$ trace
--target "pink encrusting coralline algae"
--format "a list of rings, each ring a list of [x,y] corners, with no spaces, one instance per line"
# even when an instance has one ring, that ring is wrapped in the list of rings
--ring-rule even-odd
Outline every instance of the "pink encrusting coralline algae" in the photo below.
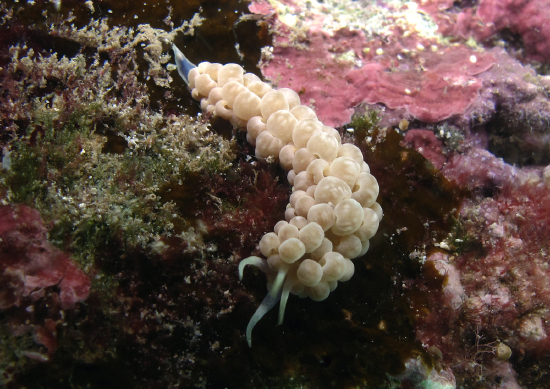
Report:
[[[474,50],[462,44],[444,45],[435,38],[408,31],[398,24],[388,29],[384,37],[368,35],[362,30],[352,30],[346,26],[330,33],[314,22],[306,33],[303,29],[298,33],[282,22],[280,16],[272,15],[274,27],[278,33],[274,38],[273,50],[268,55],[269,60],[262,68],[262,73],[280,87],[289,87],[299,92],[303,101],[312,105],[320,117],[330,125],[340,126],[349,122],[356,106],[363,103],[372,104],[381,103],[391,109],[403,109],[411,116],[426,122],[437,122],[465,112],[478,96],[482,84],[477,75],[487,70],[496,62],[491,54]]]

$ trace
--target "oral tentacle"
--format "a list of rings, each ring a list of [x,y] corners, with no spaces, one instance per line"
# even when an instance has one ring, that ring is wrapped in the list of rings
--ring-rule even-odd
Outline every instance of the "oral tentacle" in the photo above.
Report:
[[[279,302],[281,295],[280,293],[273,297],[269,292],[260,305],[257,309],[252,317],[249,322],[246,331],[246,337],[249,347],[251,347],[251,341],[252,331],[255,326],[262,317],[268,312]]]
[[[243,276],[244,268],[248,265],[254,266],[257,267],[263,272],[267,274],[271,272],[271,270],[265,259],[255,256],[251,256],[247,258],[240,261],[238,268],[239,280],[242,280]]]
[[[293,287],[295,283],[294,279],[290,277],[287,277],[283,286],[280,302],[279,313],[278,321],[278,325],[281,325],[283,322],[285,309],[290,292]]]

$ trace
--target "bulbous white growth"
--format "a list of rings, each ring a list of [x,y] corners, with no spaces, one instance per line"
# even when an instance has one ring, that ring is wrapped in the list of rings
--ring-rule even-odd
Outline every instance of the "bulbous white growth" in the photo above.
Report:
[[[222,87],[229,82],[234,81],[238,82],[243,85],[244,78],[243,77],[244,73],[243,69],[240,65],[231,63],[222,66],[218,73],[218,80],[217,82],[219,87]]]
[[[298,149],[307,147],[307,143],[314,134],[322,132],[322,124],[318,120],[312,119],[301,119],[294,128],[292,137],[294,144]]]
[[[379,221],[381,221],[383,217],[383,210],[379,203],[375,202],[373,204],[368,207],[372,209],[375,211]]]
[[[227,104],[228,103],[224,100],[219,100],[215,105],[215,112],[216,114],[224,119],[229,120],[232,118],[233,112]]]
[[[314,183],[309,180],[306,171],[303,171],[297,174],[295,173],[294,169],[290,171],[295,174],[294,180],[294,184],[293,189],[296,190],[301,190],[305,191],[309,190],[310,187],[314,185]]]
[[[362,250],[362,243],[360,239],[355,235],[345,235],[340,237],[338,245],[334,246],[334,251],[339,253],[346,258],[353,259],[358,257]]]
[[[349,144],[341,144],[339,147],[338,153],[338,157],[346,157],[350,158],[360,165],[361,167],[363,162],[363,157],[362,153],[358,147],[352,144],[347,143]]]
[[[346,258],[345,257],[346,265],[346,269],[343,275],[339,280],[341,282],[345,282],[351,279],[354,274],[355,268],[354,264],[353,263],[350,259]]]
[[[345,199],[338,204],[334,209],[336,220],[334,224],[331,228],[331,232],[339,236],[343,236],[352,234],[359,229],[364,219],[364,213],[360,204],[353,199]]]
[[[283,110],[279,110],[271,115],[267,120],[267,130],[274,136],[280,139],[287,144],[292,141],[292,133],[295,126],[298,122],[294,116],[289,111]]]
[[[305,191],[301,190],[295,190],[290,196],[289,203],[291,207],[295,208],[296,201],[301,197],[304,196],[308,195],[307,194]]]
[[[368,250],[370,246],[370,241],[368,240],[364,241],[361,241],[362,245],[362,249],[358,256],[362,256],[365,255]]]
[[[289,110],[289,106],[284,94],[275,90],[271,90],[273,91],[268,92],[262,97],[261,108],[261,114],[265,121],[274,113],[280,110]]]
[[[251,139],[256,140],[260,133],[267,130],[267,127],[263,120],[261,116],[255,116],[248,120],[247,127],[247,132]]]
[[[330,166],[330,175],[338,178],[342,180],[351,188],[353,188],[356,182],[357,178],[361,171],[361,166],[352,159],[347,157],[339,157],[334,160]]]
[[[234,100],[240,93],[246,91],[246,87],[242,84],[236,81],[230,81],[224,85],[221,89],[222,89],[222,94],[223,100],[225,100],[228,106],[233,109]]]
[[[268,158],[266,157],[278,158],[279,153],[283,146],[284,146],[284,142],[277,138],[267,131],[262,131],[256,139],[256,156],[259,158]]]
[[[195,80],[197,76],[202,72],[204,71],[199,69],[201,68],[196,67],[192,69],[191,69],[188,74],[189,80],[189,88],[191,88],[191,89],[195,88]]]
[[[323,241],[324,237],[324,232],[320,225],[316,223],[309,223],[299,231],[299,238],[302,242],[304,244],[306,253],[311,253],[319,247]]]
[[[377,230],[379,225],[379,220],[378,216],[374,210],[370,208],[363,208],[364,218],[362,223],[358,230],[354,232],[354,235],[358,237],[361,241],[365,241],[373,237]]]
[[[284,146],[283,147],[279,154],[279,161],[282,168],[288,171],[292,169],[292,163],[296,150],[296,149],[293,144],[288,144]]]
[[[277,253],[280,243],[279,239],[277,235],[273,233],[267,233],[261,239],[259,244],[261,253],[266,257],[269,257]]]
[[[316,185],[325,177],[327,177],[330,173],[330,164],[326,160],[322,159],[314,159],[308,166],[306,170],[307,175],[307,179],[312,182]]]
[[[338,153],[338,141],[332,136],[324,132],[319,132],[311,136],[307,143],[307,149],[310,153],[316,157],[326,161],[329,163],[333,162],[336,158]]]
[[[213,80],[217,82],[218,80],[218,74],[221,69],[224,66],[218,63],[209,63],[202,67],[202,68],[205,74],[208,74],[211,78]]]
[[[260,109],[261,99],[256,95],[248,90],[244,90],[238,94],[234,100],[233,105],[233,109],[235,114],[240,118],[246,121],[250,120],[252,117],[256,117],[261,114]]]
[[[311,259],[318,261],[327,253],[333,251],[333,246],[332,242],[328,239],[327,238],[323,238],[321,245],[315,250],[311,252]]]
[[[291,263],[295,262],[302,257],[305,253],[305,247],[303,243],[297,238],[289,238],[280,244],[279,249],[279,254],[281,258],[284,262]]]
[[[305,259],[298,268],[297,273],[297,278],[303,285],[311,287],[316,285],[320,282],[323,275],[323,269],[319,263],[310,259]]]
[[[214,87],[209,93],[207,101],[209,105],[215,105],[218,101],[223,100],[222,91],[222,89],[218,87]]]
[[[298,216],[307,217],[310,208],[316,204],[316,202],[311,196],[307,195],[306,195],[297,200],[296,203],[295,208],[295,212]]]
[[[279,240],[281,243],[289,239],[294,238],[299,238],[299,231],[297,227],[293,225],[287,223],[287,224],[281,227],[277,233]]]
[[[319,260],[319,264],[322,268],[323,273],[322,278],[325,281],[337,281],[345,274],[346,268],[346,262],[344,257],[340,253],[334,252],[328,252]]]
[[[254,81],[247,85],[248,89],[259,97],[262,98],[264,95],[272,90],[270,86],[264,82],[260,81]]]
[[[300,98],[298,94],[293,90],[289,88],[279,88],[278,91],[284,94],[288,103],[289,107],[289,111],[296,107],[300,105]]]
[[[201,74],[196,77],[195,78],[194,82],[195,88],[201,96],[208,96],[211,90],[217,86],[216,82],[212,80],[212,78],[207,74]]]
[[[353,187],[353,192],[351,197],[361,204],[364,207],[369,207],[374,204],[379,193],[379,187],[376,178],[369,173],[360,173]]]
[[[278,222],[277,222],[274,228],[274,233],[278,235],[281,228],[288,224],[288,222],[282,220]]]
[[[258,320],[280,299],[279,324],[283,318],[284,308],[290,293],[320,301],[326,299],[339,283],[347,281],[353,276],[355,269],[352,259],[365,254],[370,246],[369,240],[376,232],[383,215],[382,209],[376,201],[379,191],[378,183],[372,175],[360,149],[353,144],[343,143],[340,133],[335,129],[321,123],[312,109],[301,104],[299,96],[293,89],[283,88],[276,90],[252,73],[244,73],[242,67],[236,64],[223,65],[205,62],[196,67],[182,65],[190,70],[187,75],[193,98],[200,100],[202,109],[230,121],[236,127],[247,131],[246,140],[255,147],[256,158],[270,162],[278,160],[282,168],[288,171],[287,179],[293,187],[284,218],[276,224],[273,232],[266,233],[259,242],[260,253],[268,259],[249,257],[239,264],[240,277],[246,264],[256,266],[268,275],[268,294],[252,318],[246,332],[250,345],[252,329]]]
[[[289,224],[291,224],[295,226],[300,230],[308,224],[308,220],[301,216],[295,216],[290,220]]]
[[[315,200],[319,203],[330,203],[334,205],[338,204],[342,201],[350,198],[352,193],[350,187],[342,180],[336,177],[330,176],[322,179],[317,185],[315,192]]]
[[[261,77],[259,77],[253,73],[245,73],[243,76],[243,84],[248,87],[249,87],[249,85],[255,82],[262,82],[260,78]]]
[[[301,173],[305,171],[311,162],[315,160],[315,156],[310,153],[306,148],[300,148],[295,152],[292,163],[293,169],[297,175]]]
[[[336,218],[333,207],[330,205],[325,203],[321,203],[312,206],[308,212],[307,218],[308,222],[313,223],[319,224],[325,232],[328,230],[335,224]]]
[[[342,144],[341,137],[338,131],[332,127],[328,126],[323,126],[323,127],[322,131],[334,137],[337,141],[340,146]]]
[[[310,298],[315,301],[322,301],[326,299],[329,295],[331,291],[331,290],[329,282],[323,281],[322,281],[313,287],[309,288],[308,289],[307,293]]]
[[[314,111],[310,108],[306,106],[302,105],[300,105],[291,109],[290,111],[296,118],[298,120],[308,119],[312,119],[317,120],[317,116]]]

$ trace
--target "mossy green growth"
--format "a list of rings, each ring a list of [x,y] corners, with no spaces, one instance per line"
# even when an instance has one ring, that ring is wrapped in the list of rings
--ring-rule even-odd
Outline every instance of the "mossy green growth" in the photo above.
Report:
[[[103,153],[107,138],[96,131],[94,123],[87,120],[89,113],[84,105],[63,123],[56,123],[54,116],[41,113],[38,120],[29,126],[26,136],[12,143],[10,169],[0,171],[0,192],[5,194],[4,202],[23,203],[39,210],[47,223],[51,223],[50,240],[59,247],[66,249],[68,243],[77,258],[88,258],[97,247],[102,247],[116,237],[123,248],[139,246],[145,248],[160,237],[174,235],[174,223],[181,217],[174,202],[162,200],[158,193],[161,186],[168,182],[181,182],[191,172],[199,172],[211,175],[218,174],[228,169],[233,159],[233,142],[220,139],[205,126],[185,116],[166,118],[157,113],[149,113],[149,126],[144,126],[138,131],[117,134],[127,142],[128,146],[122,154]],[[114,128],[119,127],[114,119]]]
[[[367,109],[363,115],[354,115],[350,123],[344,127],[347,129],[352,129],[356,137],[361,139],[365,137],[370,132],[375,129],[380,120],[379,112],[375,109]]]
[[[14,372],[18,371],[25,367],[29,362],[30,359],[25,357],[25,352],[29,357],[34,355],[28,350],[38,349],[38,348],[31,334],[26,334],[22,336],[14,336],[8,325],[4,326],[0,326],[0,344],[2,345],[0,348],[0,372],[1,376],[0,380],[0,384],[4,384]]]
[[[31,199],[37,197],[44,197],[46,192],[44,187],[41,183],[41,165],[38,152],[34,151],[30,151],[24,148],[21,153],[21,158],[17,158],[17,163],[11,163],[11,172],[8,174],[2,174],[4,177],[3,182],[4,190],[9,189],[12,191],[9,198],[16,202],[26,202]],[[10,158],[14,159],[13,154]],[[18,153],[20,150],[16,150]]]
[[[59,131],[54,128],[52,115],[42,114],[39,119],[27,128],[27,136],[17,141],[12,143],[11,166],[6,176],[7,184],[11,191],[10,201],[31,204],[36,201],[45,201],[47,197],[47,189],[51,181],[61,181],[63,186],[72,186],[76,177],[73,167],[81,159],[79,156],[81,149],[79,145],[81,137],[89,136],[89,129],[84,129],[79,133],[76,129],[79,125],[78,121],[72,120]]]

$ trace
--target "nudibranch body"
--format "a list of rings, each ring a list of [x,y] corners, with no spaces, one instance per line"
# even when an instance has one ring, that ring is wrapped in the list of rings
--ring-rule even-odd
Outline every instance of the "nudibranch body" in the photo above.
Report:
[[[173,46],[179,73],[192,90],[192,96],[199,101],[203,110],[228,120],[236,127],[247,132],[247,141],[255,147],[256,157],[261,160],[276,161],[288,172],[288,181],[293,187],[284,220],[279,221],[272,232],[266,233],[259,242],[260,251],[265,258],[250,256],[239,263],[239,276],[242,280],[244,266],[254,265],[267,275],[268,293],[248,324],[246,337],[250,347],[253,326],[280,300],[279,325],[283,320],[285,307],[290,293],[318,301],[324,300],[337,286],[338,282],[348,281],[354,273],[353,259],[365,254],[369,247],[369,240],[376,232],[382,216],[382,209],[376,201],[379,191],[378,183],[372,175],[360,149],[353,144],[343,143],[337,130],[321,123],[312,109],[300,103],[299,94],[288,88],[274,89],[254,74],[245,72],[240,65],[203,62],[196,66],[190,63],[180,51]]]

